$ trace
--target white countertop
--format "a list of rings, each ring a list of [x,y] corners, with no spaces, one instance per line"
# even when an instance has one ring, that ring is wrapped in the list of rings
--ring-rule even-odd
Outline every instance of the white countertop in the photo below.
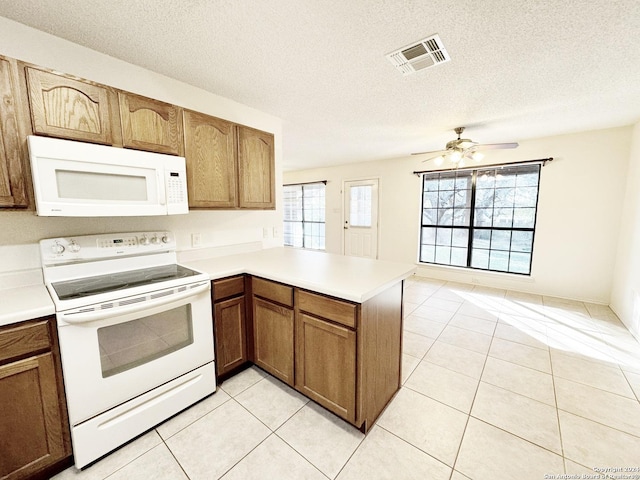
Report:
[[[180,263],[207,273],[212,280],[244,273],[261,277],[358,303],[362,303],[414,273],[416,266],[404,264],[281,247],[254,252]],[[0,289],[0,326],[54,314],[56,309],[44,284],[38,284]]]
[[[208,273],[213,280],[239,274],[246,273],[358,303],[362,303],[414,273],[417,268],[413,265],[332,254],[321,252],[281,247],[277,247],[250,253],[186,262],[181,262],[186,266]]]
[[[55,314],[55,308],[50,296],[44,284],[30,285],[7,289],[0,290],[0,326],[1,326]]]

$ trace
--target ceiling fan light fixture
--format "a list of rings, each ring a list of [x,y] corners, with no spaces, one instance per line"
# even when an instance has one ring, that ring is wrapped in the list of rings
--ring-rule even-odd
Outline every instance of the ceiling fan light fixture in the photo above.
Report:
[[[471,153],[471,158],[475,161],[481,161],[484,157],[485,156],[483,153],[478,151],[475,151]]]
[[[437,166],[441,166],[444,162],[444,157],[442,156],[438,156],[434,158],[434,164]]]
[[[450,159],[453,163],[458,163],[462,158],[462,154],[460,151],[456,150],[452,152],[451,153],[449,157]]]

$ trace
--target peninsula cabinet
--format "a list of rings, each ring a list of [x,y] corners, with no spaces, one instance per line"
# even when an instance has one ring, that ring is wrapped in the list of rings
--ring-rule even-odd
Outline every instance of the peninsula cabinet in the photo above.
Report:
[[[285,285],[255,277],[252,279],[253,309],[254,363],[292,387],[294,384],[294,325],[293,298],[293,288]]]
[[[185,154],[188,179],[187,179],[189,207],[194,208],[234,208],[238,206],[237,195],[237,180],[238,172],[236,156],[236,128],[233,123],[196,112],[184,110],[184,126]]]
[[[362,304],[352,303],[306,291],[296,289],[296,389],[334,413],[366,431],[373,423],[400,385],[400,360],[402,321],[401,310],[402,288],[399,283]]]
[[[399,388],[401,383],[402,301],[402,281],[397,283],[362,303],[351,302],[259,278],[252,277],[254,363],[366,433]]]
[[[214,332],[216,356],[216,373],[219,378],[240,367],[248,361],[247,354],[247,343],[245,293],[245,277],[242,275],[214,281],[212,287],[214,314]]]
[[[118,143],[119,135],[119,123],[115,89],[87,81],[26,66],[25,71],[32,126],[34,134],[109,145]]]
[[[182,111],[179,107],[152,99],[121,91],[118,94],[122,127],[123,145],[124,147],[166,154],[183,155]]]
[[[356,418],[356,331],[301,312],[296,318],[296,377],[295,387],[304,394],[353,424]]]
[[[72,464],[71,448],[61,370],[57,348],[55,318],[49,317],[0,328],[0,425],[0,479],[47,478]]]
[[[238,126],[238,157],[239,179],[239,207],[254,209],[275,209],[275,175],[274,152],[274,136],[269,133],[243,126]]]
[[[0,99],[1,103],[0,110],[0,207],[28,207],[27,186],[28,178],[24,167],[21,135],[19,125],[20,121],[19,100],[18,102],[17,68],[16,61],[0,56]]]

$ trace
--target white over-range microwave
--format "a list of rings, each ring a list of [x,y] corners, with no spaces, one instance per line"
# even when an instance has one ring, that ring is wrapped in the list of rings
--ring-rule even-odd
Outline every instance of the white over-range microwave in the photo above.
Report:
[[[37,214],[43,216],[88,217],[119,216],[144,216],[182,214],[188,213],[188,204],[185,159],[182,157],[52,138],[28,136],[28,144]]]

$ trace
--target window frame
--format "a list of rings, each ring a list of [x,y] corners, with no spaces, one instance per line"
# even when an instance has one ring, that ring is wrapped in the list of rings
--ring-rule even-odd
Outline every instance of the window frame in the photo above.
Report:
[[[316,182],[295,183],[283,185],[283,188],[290,187],[301,187],[301,203],[300,216],[301,220],[287,220],[283,218],[283,226],[288,223],[293,224],[300,224],[302,228],[302,246],[297,246],[286,243],[283,234],[283,242],[284,246],[292,248],[299,248],[318,251],[326,251],[326,181],[318,181]],[[322,185],[325,204],[323,210],[323,221],[305,220],[305,187],[317,186]],[[305,245],[306,241],[305,228],[305,224],[311,224],[324,225],[323,244],[323,248],[315,248]],[[283,207],[283,214],[286,207],[286,202]]]
[[[419,228],[418,263],[425,265],[433,265],[476,270],[486,272],[525,276],[531,276],[533,261],[535,238],[537,224],[541,174],[543,163],[531,163],[526,165],[486,166],[461,170],[446,170],[422,172],[421,197],[421,202]],[[480,172],[493,172],[494,176],[504,169],[514,170],[528,168],[537,165],[537,181],[533,223],[533,227],[513,227],[513,219],[511,227],[493,226],[493,217],[491,226],[479,226],[475,224],[477,192],[477,180]],[[454,185],[458,173],[471,172],[471,180],[468,225],[456,225],[453,219],[451,225],[438,225],[438,219],[435,223],[425,223],[425,183],[430,176],[440,181],[442,173],[453,173]],[[512,253],[529,253],[529,263],[527,272],[517,272],[506,270],[498,270],[489,268],[491,260],[487,260],[487,268],[473,266],[473,255],[474,235],[475,231],[489,231],[491,239],[493,230],[511,232],[509,250],[494,250],[508,253],[507,265],[509,265]],[[436,261],[436,253],[434,252],[433,262],[422,260],[422,249],[424,245],[423,238],[425,228],[434,228],[436,233],[438,228],[446,228],[451,229],[451,240],[447,247],[453,248],[453,233],[455,229],[465,230],[468,234],[466,249],[466,263],[462,265],[451,264],[451,252],[449,256],[449,263],[440,263]],[[513,251],[511,241],[513,237],[512,232],[531,232],[531,245],[530,252]],[[487,251],[490,259],[491,250],[491,240],[488,249],[481,249]],[[531,207],[501,207],[504,208],[533,208]],[[432,246],[437,247],[437,236]],[[453,192],[454,196],[457,191],[454,186]],[[496,186],[493,190],[495,195]],[[491,209],[495,210],[495,205]],[[455,208],[451,209],[455,212]]]

